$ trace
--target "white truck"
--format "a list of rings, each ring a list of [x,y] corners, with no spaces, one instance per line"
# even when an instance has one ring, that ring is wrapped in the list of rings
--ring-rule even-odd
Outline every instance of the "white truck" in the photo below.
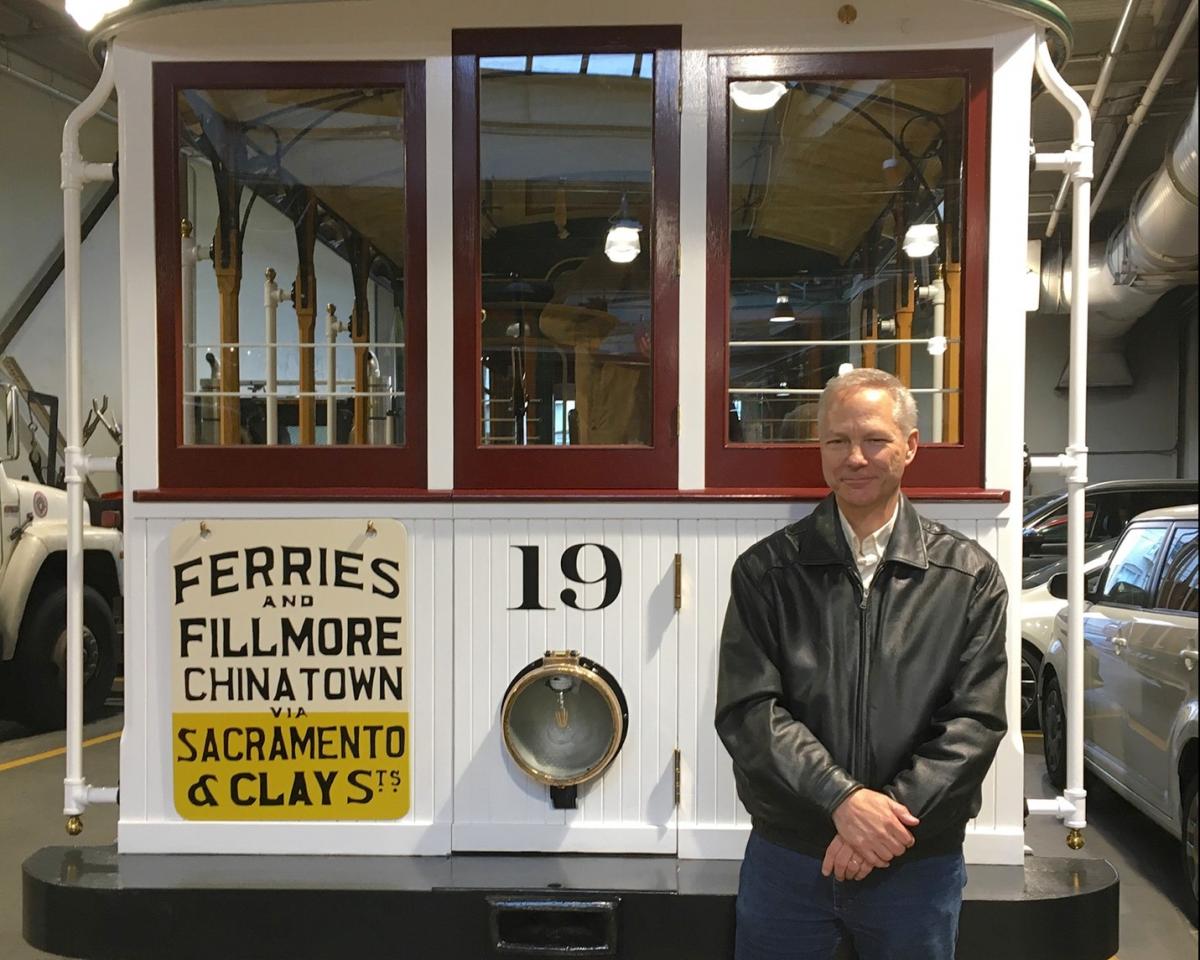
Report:
[[[65,716],[66,644],[67,494],[54,487],[10,478],[0,463],[0,714],[21,720],[39,729],[61,727]],[[111,690],[120,654],[117,621],[121,609],[123,564],[122,535],[118,529],[91,524],[86,516],[83,531],[84,567],[84,717],[99,712]],[[8,384],[0,388],[3,412],[2,463],[12,463],[20,454],[16,407],[17,391]]]

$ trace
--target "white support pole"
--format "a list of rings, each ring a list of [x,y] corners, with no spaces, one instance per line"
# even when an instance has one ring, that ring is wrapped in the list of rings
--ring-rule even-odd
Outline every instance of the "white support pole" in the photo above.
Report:
[[[1035,155],[1036,168],[1066,170],[1072,182],[1072,273],[1068,444],[1064,455],[1031,459],[1032,470],[1063,475],[1068,489],[1068,539],[1067,732],[1067,788],[1055,805],[1031,802],[1030,813],[1053,813],[1075,832],[1086,826],[1086,792],[1083,786],[1083,629],[1084,579],[1083,574],[1084,500],[1087,477],[1086,415],[1088,301],[1087,297],[1093,143],[1091,137],[1091,117],[1086,104],[1055,69],[1045,39],[1038,44],[1036,67],[1048,90],[1072,116],[1074,135],[1072,148],[1064,154]]]
[[[273,445],[277,444],[278,428],[278,378],[277,355],[277,310],[280,303],[286,300],[291,301],[291,294],[283,292],[275,282],[276,272],[272,267],[265,271],[264,290],[266,368],[266,445]]]
[[[328,342],[326,417],[326,444],[333,446],[336,442],[336,398],[337,380],[336,357],[336,339],[339,332],[348,329],[348,323],[337,320],[335,303],[328,303],[326,311]]]
[[[198,261],[208,259],[208,251],[195,242],[193,224],[185,218],[181,223],[182,340],[185,346],[182,359],[184,391],[191,391],[197,388],[195,373],[196,307],[196,274]],[[184,444],[195,443],[195,417],[185,408],[183,422]]]
[[[932,359],[932,442],[941,443],[944,439],[944,386],[945,354],[947,346],[945,334],[945,283],[940,275],[931,284],[919,286],[917,292],[920,299],[930,301],[933,307],[933,334],[926,345]]]
[[[68,831],[76,833],[82,828],[78,818],[90,802],[116,802],[116,788],[89,788],[82,773],[83,684],[83,524],[84,512],[83,485],[91,464],[82,449],[82,359],[80,262],[81,258],[81,193],[87,182],[114,180],[113,164],[87,163],[80,154],[79,131],[85,121],[96,114],[112,94],[115,84],[111,52],[106,58],[97,85],[83,102],[71,112],[64,125],[61,160],[64,221],[64,276],[66,347],[66,427],[65,480],[68,500],[67,593],[66,775],[64,779],[64,813],[69,816]]]

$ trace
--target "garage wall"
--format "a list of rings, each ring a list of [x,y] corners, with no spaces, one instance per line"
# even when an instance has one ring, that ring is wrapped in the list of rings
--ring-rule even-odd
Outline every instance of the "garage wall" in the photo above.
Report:
[[[0,311],[6,316],[24,297],[24,290],[60,251],[63,236],[59,162],[63,125],[73,105],[0,71],[0,115],[5,118],[5,130],[20,131],[19,142],[0,152]],[[114,203],[84,243],[81,267],[83,290],[84,348],[84,402],[108,394],[110,411],[121,423],[120,324],[117,207]],[[63,284],[61,275],[4,353],[16,358],[35,390],[57,396],[65,402],[65,330]],[[99,116],[84,126],[81,138],[82,152],[89,161],[110,162],[116,157],[117,127]],[[116,446],[101,427],[86,449],[96,456],[115,456]],[[11,478],[31,474],[25,448],[19,461],[4,468]],[[117,488],[116,474],[94,474],[93,480],[100,491]],[[82,200],[85,212],[105,185],[89,185]],[[65,429],[65,410],[60,406],[60,430]],[[37,73],[32,64],[19,65],[24,72]],[[72,90],[73,95],[83,96],[88,91]]]
[[[1196,431],[1195,319],[1193,306],[1183,310],[1154,309],[1137,323],[1126,337],[1126,354],[1135,384],[1126,388],[1090,388],[1088,395],[1087,415],[1088,475],[1090,480],[1196,476]],[[1049,455],[1062,452],[1067,442],[1068,407],[1066,390],[1056,389],[1068,357],[1069,325],[1067,316],[1030,315],[1027,328],[1025,429],[1028,446],[1032,455]],[[1182,352],[1190,335],[1191,372],[1190,383],[1190,454],[1186,446],[1180,451],[1180,393]],[[1030,491],[1036,494],[1063,487],[1062,481],[1053,477],[1033,477]],[[1185,472],[1188,455],[1191,459],[1190,473]]]

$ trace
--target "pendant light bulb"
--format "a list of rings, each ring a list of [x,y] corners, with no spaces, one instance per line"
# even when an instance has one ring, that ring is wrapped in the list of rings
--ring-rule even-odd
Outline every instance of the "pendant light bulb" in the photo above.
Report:
[[[619,210],[613,219],[605,240],[605,254],[611,262],[623,264],[629,263],[636,259],[640,252],[640,233],[642,229],[641,223],[629,215],[627,197],[623,194]]]
[[[791,303],[789,296],[785,293],[777,292],[776,299],[776,304],[772,315],[770,319],[772,323],[789,323],[795,321],[796,318],[794,308]]]
[[[930,257],[938,247],[939,238],[936,224],[914,224],[907,229],[903,242],[903,249],[906,255],[912,259],[920,259]]]

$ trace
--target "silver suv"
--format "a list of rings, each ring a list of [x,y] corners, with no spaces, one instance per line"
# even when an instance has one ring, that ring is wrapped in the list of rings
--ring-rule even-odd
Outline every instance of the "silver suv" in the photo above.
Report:
[[[1096,591],[1088,593],[1084,614],[1084,764],[1112,788],[1183,843],[1184,863],[1193,898],[1197,896],[1197,678],[1198,568],[1197,505],[1152,510],[1136,517],[1125,529],[1099,579]],[[1054,634],[1041,667],[1039,687],[1046,768],[1051,781],[1061,789],[1066,777],[1066,609],[1056,617]],[[1054,596],[1066,597],[1066,574],[1057,574],[1048,585]]]

